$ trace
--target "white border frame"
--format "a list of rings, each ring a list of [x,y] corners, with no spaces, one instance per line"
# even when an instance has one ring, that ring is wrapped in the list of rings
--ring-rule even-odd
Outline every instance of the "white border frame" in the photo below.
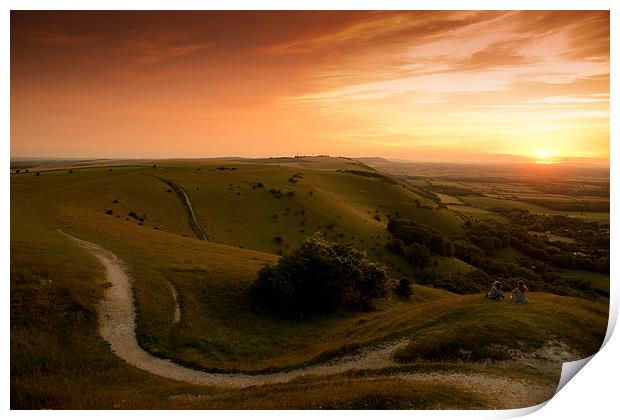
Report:
[[[617,2],[602,0],[581,1],[571,0],[501,0],[476,0],[466,1],[450,0],[424,1],[386,0],[380,1],[358,0],[330,0],[300,1],[264,0],[260,1],[238,0],[234,2],[185,0],[171,1],[156,0],[145,2],[125,0],[81,0],[57,0],[52,3],[44,0],[8,0],[3,3],[0,25],[2,29],[1,55],[2,59],[0,91],[1,95],[0,118],[2,134],[2,168],[5,177],[0,184],[0,195],[4,209],[10,209],[10,181],[9,177],[10,145],[10,10],[180,10],[184,9],[241,10],[251,9],[262,10],[318,10],[327,9],[350,10],[358,9],[369,10],[602,10],[611,10],[611,58],[610,115],[618,115],[616,102],[617,82],[617,65],[618,27],[619,22]],[[616,412],[616,405],[619,364],[616,355],[620,353],[620,341],[611,335],[617,319],[619,295],[618,288],[614,283],[620,273],[616,259],[618,255],[617,224],[618,170],[611,164],[611,280],[610,320],[604,348],[584,367],[582,371],[545,405],[517,410],[487,411],[434,411],[356,412],[356,416],[363,418],[376,418],[386,415],[403,418],[441,418],[450,417],[478,419],[515,417],[535,412],[532,418],[545,419],[562,418],[566,419],[593,416],[597,418],[611,418]],[[2,406],[8,411],[10,403],[10,356],[9,341],[10,333],[9,282],[10,248],[9,219],[5,218],[0,225],[0,244],[5,305],[2,313],[3,357]],[[219,418],[251,415],[255,417],[267,419],[295,417],[300,420],[313,418],[318,414],[311,411],[291,412],[287,411],[267,412],[212,411],[207,415]],[[45,416],[82,417],[82,412],[14,412],[10,415],[17,417]],[[618,162],[618,152],[614,142],[618,137],[618,126],[612,118],[610,124],[610,162]],[[194,411],[184,411],[173,415],[201,419],[206,413]],[[107,418],[111,413],[104,411],[91,411],[87,416],[97,418]],[[167,418],[171,413],[158,411],[144,414],[157,419]],[[347,416],[348,412],[341,411],[320,414],[336,417]],[[121,416],[135,416],[141,413],[131,412]]]

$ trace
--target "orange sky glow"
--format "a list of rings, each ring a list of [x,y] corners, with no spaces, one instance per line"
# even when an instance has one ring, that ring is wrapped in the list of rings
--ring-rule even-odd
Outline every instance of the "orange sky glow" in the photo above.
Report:
[[[351,11],[299,12],[11,12],[11,157],[83,157],[136,158],[311,155],[378,156],[400,159],[454,162],[483,162],[515,155],[541,163],[552,163],[576,157],[609,162],[609,11],[443,11],[379,12]]]

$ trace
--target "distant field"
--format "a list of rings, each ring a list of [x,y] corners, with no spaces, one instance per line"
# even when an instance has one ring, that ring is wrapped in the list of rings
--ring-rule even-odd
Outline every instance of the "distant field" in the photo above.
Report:
[[[457,204],[455,205],[463,204],[462,200],[456,197],[445,194],[439,193],[435,193],[440,199],[442,204],[452,205]]]
[[[522,210],[527,210],[531,212],[545,212],[550,210],[543,207],[522,201],[510,200],[487,197],[468,196],[466,197],[458,197],[469,205],[484,208],[510,208]]]
[[[514,198],[518,200],[542,200],[565,201],[565,202],[582,201],[592,203],[604,203],[609,202],[609,197],[589,196],[571,196],[556,194],[546,194],[538,192],[533,192],[531,193],[523,193],[511,194],[511,198]],[[504,198],[500,196],[499,198]]]
[[[574,239],[567,237],[550,233],[545,233],[529,231],[531,232],[527,232],[534,235],[541,235],[545,236],[551,241],[556,241],[570,243],[574,243],[575,241]]]
[[[563,211],[548,210],[544,212],[547,214],[554,214],[568,216],[577,218],[581,219],[585,221],[594,222],[605,223],[609,223],[610,217],[610,213],[599,212]]]
[[[536,193],[537,192],[528,185],[520,183],[491,183],[483,182],[467,181],[463,181],[462,185],[487,193],[497,193],[503,195],[508,195],[532,193]]]
[[[466,197],[459,197],[461,200],[470,205],[487,209],[492,208],[510,208],[522,210],[527,210],[533,213],[547,214],[552,215],[561,215],[579,218],[588,221],[594,221],[604,223],[609,223],[609,212],[568,211],[553,210],[534,204],[522,201],[501,199],[489,197],[482,197],[468,196]]]
[[[464,215],[469,218],[473,218],[477,220],[493,220],[501,222],[507,222],[507,219],[503,216],[497,213],[487,210],[481,208],[463,205],[449,205],[448,208]]]

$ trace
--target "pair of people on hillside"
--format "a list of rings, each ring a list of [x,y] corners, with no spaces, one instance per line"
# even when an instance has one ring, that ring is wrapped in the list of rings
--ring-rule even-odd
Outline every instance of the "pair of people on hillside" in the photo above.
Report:
[[[518,280],[516,289],[512,290],[511,299],[516,303],[524,304],[528,302],[528,289],[523,280]],[[502,283],[498,281],[493,282],[491,290],[484,296],[487,298],[493,300],[504,300],[504,294],[502,290]]]

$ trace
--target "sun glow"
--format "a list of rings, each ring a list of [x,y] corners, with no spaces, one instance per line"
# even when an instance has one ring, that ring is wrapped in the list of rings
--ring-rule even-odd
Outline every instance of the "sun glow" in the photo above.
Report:
[[[551,150],[550,149],[542,148],[543,149],[538,149],[535,154],[536,159],[536,163],[541,164],[551,164],[556,162],[557,161],[553,159],[556,157],[555,153]]]

